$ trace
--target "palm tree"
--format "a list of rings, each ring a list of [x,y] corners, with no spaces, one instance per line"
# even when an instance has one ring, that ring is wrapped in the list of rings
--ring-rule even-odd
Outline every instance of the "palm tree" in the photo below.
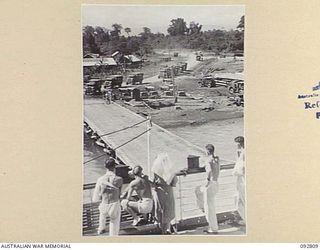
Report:
[[[114,23],[116,24],[112,24],[112,26],[115,32],[119,35],[121,33],[122,25],[120,24]]]
[[[129,36],[130,31],[131,33],[131,28],[127,27],[123,30],[128,34],[128,38]]]

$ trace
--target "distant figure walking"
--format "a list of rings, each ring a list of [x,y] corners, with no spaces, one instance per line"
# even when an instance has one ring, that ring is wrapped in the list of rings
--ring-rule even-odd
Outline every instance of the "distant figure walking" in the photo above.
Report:
[[[112,92],[110,88],[109,91],[108,89],[105,95],[106,100],[106,104],[111,104],[112,98]]]
[[[246,204],[245,195],[245,167],[244,163],[245,159],[244,144],[244,137],[240,136],[239,136],[234,139],[234,140],[237,144],[238,147],[237,152],[237,158],[233,172],[233,175],[237,176],[237,180],[238,200],[238,210],[239,214],[242,219],[242,224],[245,224],[246,217],[245,214],[245,202]]]
[[[175,202],[173,188],[176,184],[178,180],[176,176],[176,173],[169,158],[168,154],[159,154],[155,160],[152,166],[153,179],[155,192],[154,196],[155,204],[155,217],[158,222],[163,234],[171,234],[171,227],[175,222]]]
[[[152,212],[153,206],[153,201],[152,197],[151,184],[149,180],[148,176],[143,174],[141,166],[137,165],[132,169],[132,174],[135,178],[129,185],[125,193],[120,198],[124,198],[121,202],[122,208],[132,215],[133,219],[134,219],[132,225],[137,226],[142,219],[136,214],[138,213],[143,214],[147,214]],[[134,190],[138,196],[138,201],[131,200],[132,196]]]
[[[115,170],[116,164],[114,159],[112,157],[106,161],[105,166],[107,170],[105,175],[101,176],[97,181],[94,192],[93,197],[93,201],[97,202],[101,200],[99,207],[99,221],[98,234],[104,233],[106,228],[106,217],[109,216],[110,218],[109,233],[110,236],[114,236],[119,234],[120,224],[121,211],[120,202],[120,198],[121,188],[123,183],[123,179],[115,174]]]

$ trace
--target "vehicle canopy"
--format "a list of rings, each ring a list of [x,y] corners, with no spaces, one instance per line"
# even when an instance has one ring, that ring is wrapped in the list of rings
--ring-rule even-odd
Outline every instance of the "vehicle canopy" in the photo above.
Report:
[[[217,78],[220,79],[236,80],[244,80],[244,76],[243,73],[218,73],[214,76],[217,80]]]
[[[145,88],[149,91],[155,90],[155,87],[151,86],[146,86]]]
[[[121,75],[113,75],[109,76],[106,80],[116,80],[123,79],[123,76]]]
[[[152,91],[151,90],[150,95],[157,95],[160,94],[156,91]]]
[[[178,96],[186,96],[186,92],[184,91],[178,91]]]
[[[101,82],[104,80],[100,79],[90,79],[88,82],[90,83]]]

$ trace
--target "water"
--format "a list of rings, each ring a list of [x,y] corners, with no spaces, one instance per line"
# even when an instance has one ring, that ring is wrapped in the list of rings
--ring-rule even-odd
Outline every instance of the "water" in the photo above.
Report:
[[[244,135],[244,125],[243,118],[236,118],[238,119],[233,119],[218,121],[210,122],[210,123],[198,126],[190,126],[174,128],[167,129],[170,131],[189,141],[194,144],[204,148],[205,145],[210,143],[214,145],[216,149],[216,154],[222,159],[228,160],[235,161],[236,153],[236,145],[234,141],[235,137]]]
[[[104,167],[104,163],[106,159],[106,156],[104,156],[85,164],[83,164],[83,172],[84,184],[91,183],[95,183],[98,178],[103,175],[106,171]],[[84,159],[83,157],[84,162],[85,162],[103,154],[105,154],[104,153],[101,147],[97,146],[94,141],[94,140],[90,139],[85,133],[84,136],[84,148],[83,146],[84,154]]]
[[[216,154],[222,159],[234,161],[236,156],[236,145],[233,138],[244,134],[244,127],[243,118],[237,118],[239,119],[234,119],[210,122],[210,123],[198,126],[190,126],[174,128],[169,128],[168,130],[174,133],[196,145],[203,147],[209,143],[215,145],[216,149]],[[96,182],[97,178],[105,173],[104,162],[106,158],[105,156],[83,165],[84,175],[84,183],[92,183]],[[102,154],[103,154],[102,149],[95,144],[94,141],[84,136],[84,162]]]

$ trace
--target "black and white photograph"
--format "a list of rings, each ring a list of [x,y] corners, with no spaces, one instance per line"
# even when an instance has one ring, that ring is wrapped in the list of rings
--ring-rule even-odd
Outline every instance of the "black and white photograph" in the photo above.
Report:
[[[82,49],[82,64],[83,106],[83,181],[82,218],[82,236],[104,236],[165,235],[242,236],[247,236],[246,178],[245,163],[244,103],[245,76],[244,70],[245,52],[245,5],[126,5],[84,4],[81,9]]]

